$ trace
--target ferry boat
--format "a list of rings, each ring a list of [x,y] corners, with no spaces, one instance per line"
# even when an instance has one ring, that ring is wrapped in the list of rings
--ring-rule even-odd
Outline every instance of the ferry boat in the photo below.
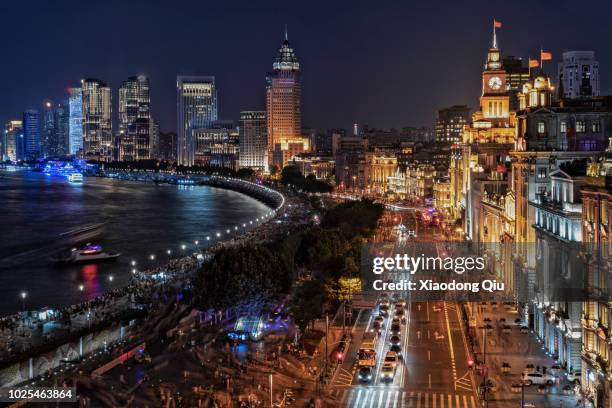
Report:
[[[65,256],[57,258],[56,262],[64,264],[78,263],[97,262],[115,260],[121,255],[118,253],[104,252],[100,245],[89,243],[80,248],[74,248]]]
[[[71,183],[83,183],[83,175],[80,173],[70,173],[68,176],[68,181]]]

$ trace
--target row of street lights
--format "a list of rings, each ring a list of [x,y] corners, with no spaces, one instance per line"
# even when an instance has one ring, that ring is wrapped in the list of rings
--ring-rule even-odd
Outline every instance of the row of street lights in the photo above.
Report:
[[[273,210],[261,216],[247,222],[242,223],[242,228],[244,229],[260,222],[262,222],[275,214],[277,210]],[[208,246],[210,242],[215,236],[217,239],[222,237],[222,231],[217,231],[213,236],[209,235],[204,238]],[[22,301],[22,309],[25,313],[26,308],[25,301],[27,297],[27,293],[25,290],[20,292],[20,297]],[[131,260],[131,273],[135,275],[137,271],[136,267],[137,263],[136,260]],[[157,258],[156,254],[150,254],[149,258],[153,263]],[[85,286],[82,284],[78,284],[78,289],[81,293],[85,290]],[[200,240],[195,240],[194,244],[197,250],[200,244]],[[187,249],[187,245],[183,243],[180,247],[183,252]],[[171,249],[167,249],[166,254],[170,257],[173,252]],[[108,279],[111,283],[115,280],[113,275],[109,275]],[[227,228],[224,234],[228,234],[232,233],[232,229]],[[237,225],[233,227],[233,231],[239,231],[239,226]]]

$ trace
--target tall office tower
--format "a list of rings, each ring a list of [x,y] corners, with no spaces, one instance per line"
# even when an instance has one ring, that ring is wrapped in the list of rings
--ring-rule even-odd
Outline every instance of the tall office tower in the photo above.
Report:
[[[172,162],[176,162],[177,146],[177,136],[175,132],[159,132],[158,158],[165,161]]]
[[[448,108],[438,110],[438,117],[436,123],[436,142],[449,143],[457,143],[461,141],[464,126],[470,122],[470,108],[465,105],[455,105]]]
[[[69,154],[69,122],[70,118],[69,113],[69,101],[65,100],[63,104],[58,104],[54,110],[54,116],[55,126],[57,134],[57,142],[56,156],[65,156]]]
[[[150,122],[150,102],[149,81],[146,76],[139,75],[130,77],[123,83],[119,90],[119,160],[124,161],[132,161],[149,159],[151,157]]]
[[[270,153],[276,149],[285,150],[292,144],[299,144],[301,140],[301,88],[299,72],[299,63],[295,54],[288,41],[287,33],[285,31],[285,39],[273,64],[273,72],[268,74],[266,92],[268,139],[268,148]],[[277,165],[283,165],[284,163],[273,162]],[[271,153],[268,158],[274,161]]]
[[[19,120],[11,120],[5,124],[4,139],[4,144],[5,142],[3,160],[17,161],[24,159],[24,153],[23,122]]]
[[[194,130],[207,128],[218,118],[217,103],[217,93],[214,76],[177,76],[177,161],[179,165],[190,166],[194,164],[195,149]]]
[[[83,149],[83,107],[82,88],[69,88],[69,100],[68,104],[69,108],[69,134],[68,153],[71,155],[79,155]]]
[[[558,64],[558,87],[559,97],[567,99],[589,98],[601,95],[600,93],[599,62],[595,60],[595,56],[593,51],[569,51],[563,53],[562,60]]]
[[[522,89],[523,85],[530,80],[530,69],[524,65],[522,59],[514,56],[507,56],[502,59],[502,64],[506,72],[507,87],[510,95],[510,110],[518,110],[518,94]]]
[[[41,152],[40,121],[38,110],[28,110],[23,113],[23,126],[24,148],[24,160],[35,160],[40,158]]]
[[[158,159],[159,157],[159,124],[155,119],[151,118],[149,122],[150,124],[150,154],[151,158]]]
[[[112,101],[111,88],[101,81],[96,79],[86,79],[82,81],[83,119],[83,156],[89,158],[96,159],[102,161],[110,161],[112,158],[113,144],[112,121]]]
[[[41,152],[41,157],[54,157],[57,144],[58,144],[58,140],[55,122],[54,105],[50,102],[46,102],[44,106],[42,118],[42,129]]]
[[[242,111],[240,114],[239,135],[240,141],[240,168],[250,168],[257,171],[266,172],[268,169],[268,147],[267,126],[266,111]]]
[[[43,157],[60,157],[68,154],[69,142],[69,115],[68,108],[63,104],[54,105],[50,102],[46,102],[44,107],[42,125],[42,134],[41,153]]]

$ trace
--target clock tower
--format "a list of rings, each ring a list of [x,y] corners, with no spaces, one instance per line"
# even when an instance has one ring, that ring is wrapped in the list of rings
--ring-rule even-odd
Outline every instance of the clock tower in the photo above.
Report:
[[[487,59],[482,76],[482,95],[480,99],[481,110],[485,119],[496,121],[507,121],[509,117],[509,102],[508,87],[506,79],[506,72],[503,68],[500,51],[497,44],[496,34],[494,27],[492,47],[488,50]]]

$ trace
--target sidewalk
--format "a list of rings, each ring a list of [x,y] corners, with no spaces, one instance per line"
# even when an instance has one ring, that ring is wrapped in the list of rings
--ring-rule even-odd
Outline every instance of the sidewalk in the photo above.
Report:
[[[485,369],[488,380],[493,382],[494,390],[487,392],[487,406],[491,408],[507,408],[520,406],[521,400],[520,388],[513,388],[512,384],[521,384],[521,375],[528,363],[533,366],[533,371],[543,373],[546,367],[546,374],[552,374],[557,378],[552,386],[541,387],[534,385],[524,387],[524,402],[543,408],[576,407],[578,399],[575,395],[566,395],[563,390],[569,384],[565,379],[565,370],[552,371],[551,367],[558,363],[546,354],[541,344],[532,332],[522,333],[520,329],[523,323],[518,324],[514,321],[521,316],[514,310],[506,310],[502,304],[498,304],[495,309],[491,304],[484,305],[473,303],[473,312],[476,319],[476,330],[473,334],[475,362],[480,363],[486,359]],[[502,363],[509,363],[509,373],[502,372]],[[480,385],[483,381],[482,372],[478,370],[476,378]],[[486,355],[483,357],[483,342],[486,338]],[[482,328],[487,324],[493,327],[486,331]],[[510,326],[509,332],[503,330],[504,325]],[[481,368],[477,363],[474,367]]]

